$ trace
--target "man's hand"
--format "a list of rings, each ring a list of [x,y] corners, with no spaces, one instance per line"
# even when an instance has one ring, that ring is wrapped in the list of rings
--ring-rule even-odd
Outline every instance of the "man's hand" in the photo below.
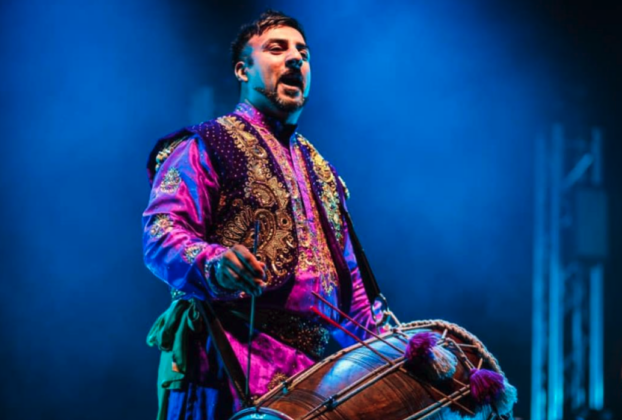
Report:
[[[265,263],[258,261],[252,253],[245,246],[237,244],[223,254],[221,262],[216,265],[215,279],[218,284],[223,287],[232,290],[240,290],[245,292],[250,295],[258,296],[262,294],[262,289],[266,287],[267,283],[263,281],[265,277]]]

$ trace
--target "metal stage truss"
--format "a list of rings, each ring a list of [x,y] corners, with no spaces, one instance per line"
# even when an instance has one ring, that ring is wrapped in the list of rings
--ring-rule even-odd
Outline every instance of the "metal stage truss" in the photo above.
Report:
[[[531,420],[553,420],[572,419],[589,410],[603,410],[603,285],[604,263],[607,253],[607,196],[603,186],[602,131],[597,128],[592,128],[587,139],[572,139],[567,137],[563,125],[555,124],[547,135],[538,138],[536,146],[533,269],[533,322]]]

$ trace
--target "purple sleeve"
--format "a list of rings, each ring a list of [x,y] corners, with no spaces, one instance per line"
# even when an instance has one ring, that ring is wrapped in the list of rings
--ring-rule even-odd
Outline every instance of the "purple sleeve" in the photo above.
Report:
[[[175,148],[157,171],[153,182],[149,203],[143,214],[143,248],[145,264],[154,274],[173,288],[186,294],[200,298],[224,299],[237,297],[239,293],[226,290],[216,285],[211,277],[212,267],[227,249],[222,245],[205,242],[206,233],[213,223],[213,216],[219,199],[219,182],[203,142],[196,138],[190,138],[183,141]]]

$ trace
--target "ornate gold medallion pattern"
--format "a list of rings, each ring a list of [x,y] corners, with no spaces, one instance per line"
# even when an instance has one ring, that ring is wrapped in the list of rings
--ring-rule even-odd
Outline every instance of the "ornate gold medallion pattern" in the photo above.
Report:
[[[257,258],[268,265],[267,276],[268,285],[274,285],[274,278],[283,276],[287,273],[286,266],[295,259],[295,240],[292,235],[293,222],[287,208],[291,196],[286,188],[271,171],[268,165],[268,153],[259,143],[258,139],[251,133],[246,130],[244,124],[233,116],[225,116],[217,120],[234,140],[235,146],[244,153],[248,163],[247,181],[244,187],[244,193],[247,198],[254,197],[262,208],[254,210],[240,199],[233,200],[234,217],[216,227],[217,232],[223,239],[223,245],[231,247],[238,242],[250,248],[253,243],[253,226],[256,219],[260,222],[260,230],[259,247],[257,251]],[[276,203],[277,209],[274,213],[270,210]]]

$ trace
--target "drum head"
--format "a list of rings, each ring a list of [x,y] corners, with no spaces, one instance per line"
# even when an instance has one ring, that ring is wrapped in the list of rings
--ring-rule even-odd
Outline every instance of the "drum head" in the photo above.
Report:
[[[291,417],[278,411],[269,408],[265,408],[251,408],[245,409],[235,414],[230,420],[293,420]]]

